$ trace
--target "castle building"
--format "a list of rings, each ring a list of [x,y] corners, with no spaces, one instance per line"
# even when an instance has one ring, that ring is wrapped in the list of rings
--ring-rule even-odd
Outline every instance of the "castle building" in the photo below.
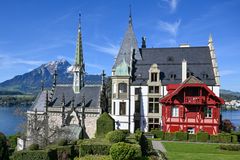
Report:
[[[93,138],[95,136],[96,128],[96,122],[102,111],[100,107],[100,100],[102,88],[102,84],[96,85],[85,85],[84,75],[85,73],[85,67],[83,57],[82,41],[81,30],[81,26],[79,22],[77,42],[76,47],[75,63],[74,63],[72,68],[73,78],[73,84],[57,84],[57,70],[53,76],[53,85],[51,90],[42,90],[38,95],[35,101],[30,110],[27,111],[28,118],[27,131],[27,141],[29,141],[29,144],[32,143],[41,136],[45,137],[40,140],[48,139],[48,143],[60,138],[61,138],[61,131],[63,134],[66,130],[70,131],[64,136],[72,136],[73,139],[78,139],[82,136],[89,138]],[[37,131],[39,135],[35,136]]]
[[[142,44],[139,48],[133,27],[132,17],[130,13],[127,30],[125,34],[116,59],[112,68],[112,74],[111,78],[112,82],[112,96],[111,115],[114,119],[116,124],[116,129],[130,130],[132,133],[139,128],[143,131],[147,132],[152,129],[163,128],[164,123],[163,118],[165,111],[159,100],[169,94],[167,86],[171,84],[172,85],[178,84],[180,86],[188,78],[192,76],[199,80],[206,85],[204,89],[208,88],[206,92],[217,97],[219,96],[219,91],[220,85],[218,68],[215,51],[213,43],[212,36],[209,37],[208,45],[204,46],[191,47],[190,45],[186,44],[180,45],[179,47],[163,48],[147,48],[146,42],[146,38],[142,37]],[[219,102],[217,113],[219,111],[219,106],[223,101]]]

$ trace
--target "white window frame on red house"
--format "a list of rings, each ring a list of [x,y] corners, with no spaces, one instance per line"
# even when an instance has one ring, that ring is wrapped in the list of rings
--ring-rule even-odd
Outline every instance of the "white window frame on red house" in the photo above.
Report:
[[[171,112],[171,116],[174,117],[179,117],[179,107],[175,106],[172,106]]]

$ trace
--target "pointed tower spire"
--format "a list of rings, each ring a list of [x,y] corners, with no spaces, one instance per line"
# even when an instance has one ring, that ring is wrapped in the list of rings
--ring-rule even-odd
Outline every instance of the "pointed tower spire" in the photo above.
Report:
[[[217,60],[216,55],[213,42],[212,34],[210,34],[209,37],[208,44],[210,52],[210,54],[212,62],[213,69],[216,83],[216,85],[220,85],[220,76],[219,74]]]
[[[134,59],[139,60],[141,60],[142,59],[138,46],[137,40],[135,34],[133,30],[132,18],[131,5],[130,7],[128,27],[124,37],[115,62],[112,69],[112,74],[115,75],[117,66],[118,66],[123,63],[124,59],[129,68],[129,74],[131,77],[132,68],[132,64],[134,60]]]
[[[73,89],[74,93],[79,93],[82,87],[84,87],[84,79],[85,67],[83,59],[83,55],[82,42],[81,25],[81,14],[79,14],[79,19],[78,30],[78,34],[76,46],[75,60],[73,68],[74,76],[73,85]]]

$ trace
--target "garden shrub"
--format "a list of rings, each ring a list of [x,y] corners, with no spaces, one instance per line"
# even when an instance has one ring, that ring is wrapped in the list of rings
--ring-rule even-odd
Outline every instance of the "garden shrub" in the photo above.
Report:
[[[237,144],[238,142],[238,136],[236,135],[231,135],[231,139],[232,143]]]
[[[112,160],[111,156],[109,155],[86,155],[86,156],[79,158],[74,158],[74,160]]]
[[[53,150],[37,150],[31,151],[28,150],[24,151],[14,152],[12,157],[11,158],[11,159],[16,160],[48,160],[57,159],[55,154]]]
[[[159,129],[158,129],[151,130],[151,133],[155,135],[154,136],[155,138],[159,138],[164,139],[164,132]]]
[[[165,132],[164,136],[164,140],[172,141],[176,139],[176,133],[166,132]]]
[[[73,152],[73,146],[69,145],[71,146],[59,146],[55,148],[56,152],[56,154],[57,158],[55,159],[62,160],[67,160],[72,158],[78,155],[74,155]]]
[[[93,141],[87,140],[83,142],[80,145],[79,149],[79,153],[80,157],[87,155],[108,155],[111,147],[111,144],[104,142],[95,142]]]
[[[37,144],[31,144],[28,148],[28,150],[39,150],[39,145]]]
[[[146,136],[142,134],[140,139],[139,144],[141,147],[142,154],[145,156],[150,154],[153,150],[153,148],[151,140],[150,140],[145,137]]]
[[[135,160],[140,159],[142,155],[141,151],[140,146],[136,144],[132,144],[121,142],[113,144],[110,150],[110,154],[113,160]]]
[[[178,132],[174,133],[176,134],[175,140],[180,141],[187,141],[188,139],[188,133],[186,132]]]
[[[68,144],[68,140],[66,139],[60,139],[57,143],[58,146],[66,146]]]
[[[197,133],[196,137],[196,141],[199,142],[207,142],[209,139],[209,134],[206,132],[201,132],[201,131]]]
[[[8,149],[7,140],[6,136],[2,133],[0,131],[0,159],[8,160],[9,159],[8,156],[9,156]]]
[[[213,143],[219,143],[219,135],[210,135],[210,142]]]
[[[139,142],[141,137],[143,133],[144,132],[140,131],[140,129],[137,129],[134,134],[135,140]]]
[[[222,133],[220,134],[219,135],[219,142],[222,143],[231,143],[231,134],[227,133]]]
[[[116,143],[125,141],[127,135],[122,131],[120,130],[114,130],[116,131],[112,131],[108,133],[107,132],[106,139],[113,143]]]
[[[14,134],[16,135],[12,135],[8,136],[7,140],[8,140],[9,147],[15,149],[17,145],[17,138],[21,137],[20,136],[19,134]]]
[[[191,142],[196,142],[196,134],[189,134],[188,136],[188,140]]]
[[[104,112],[105,113],[101,114],[97,121],[97,124],[96,137],[103,137],[109,132],[114,130],[115,128],[115,122],[114,120],[108,113]]]
[[[234,151],[240,151],[240,145],[229,145],[223,144],[218,147],[223,150]]]

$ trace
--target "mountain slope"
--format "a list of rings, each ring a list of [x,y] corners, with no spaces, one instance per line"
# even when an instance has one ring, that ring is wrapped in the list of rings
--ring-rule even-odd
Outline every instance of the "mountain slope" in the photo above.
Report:
[[[221,89],[220,90],[220,97],[224,98],[223,99],[228,101],[233,100],[240,100],[240,92],[234,92],[229,90]]]
[[[13,78],[9,80],[3,81],[5,82],[0,83],[0,91],[18,91],[26,93],[31,93],[35,94],[40,91],[41,85],[41,80],[44,80],[44,87],[49,88],[52,86],[53,79],[52,78],[55,70],[57,70],[57,75],[58,73],[57,80],[57,84],[72,84],[73,76],[71,73],[67,72],[67,69],[71,66],[69,62],[63,59],[55,61],[52,61],[46,64],[44,64],[37,68],[33,70],[22,75],[18,75]],[[94,83],[101,83],[101,76],[99,75],[87,75],[85,78],[87,82]]]

